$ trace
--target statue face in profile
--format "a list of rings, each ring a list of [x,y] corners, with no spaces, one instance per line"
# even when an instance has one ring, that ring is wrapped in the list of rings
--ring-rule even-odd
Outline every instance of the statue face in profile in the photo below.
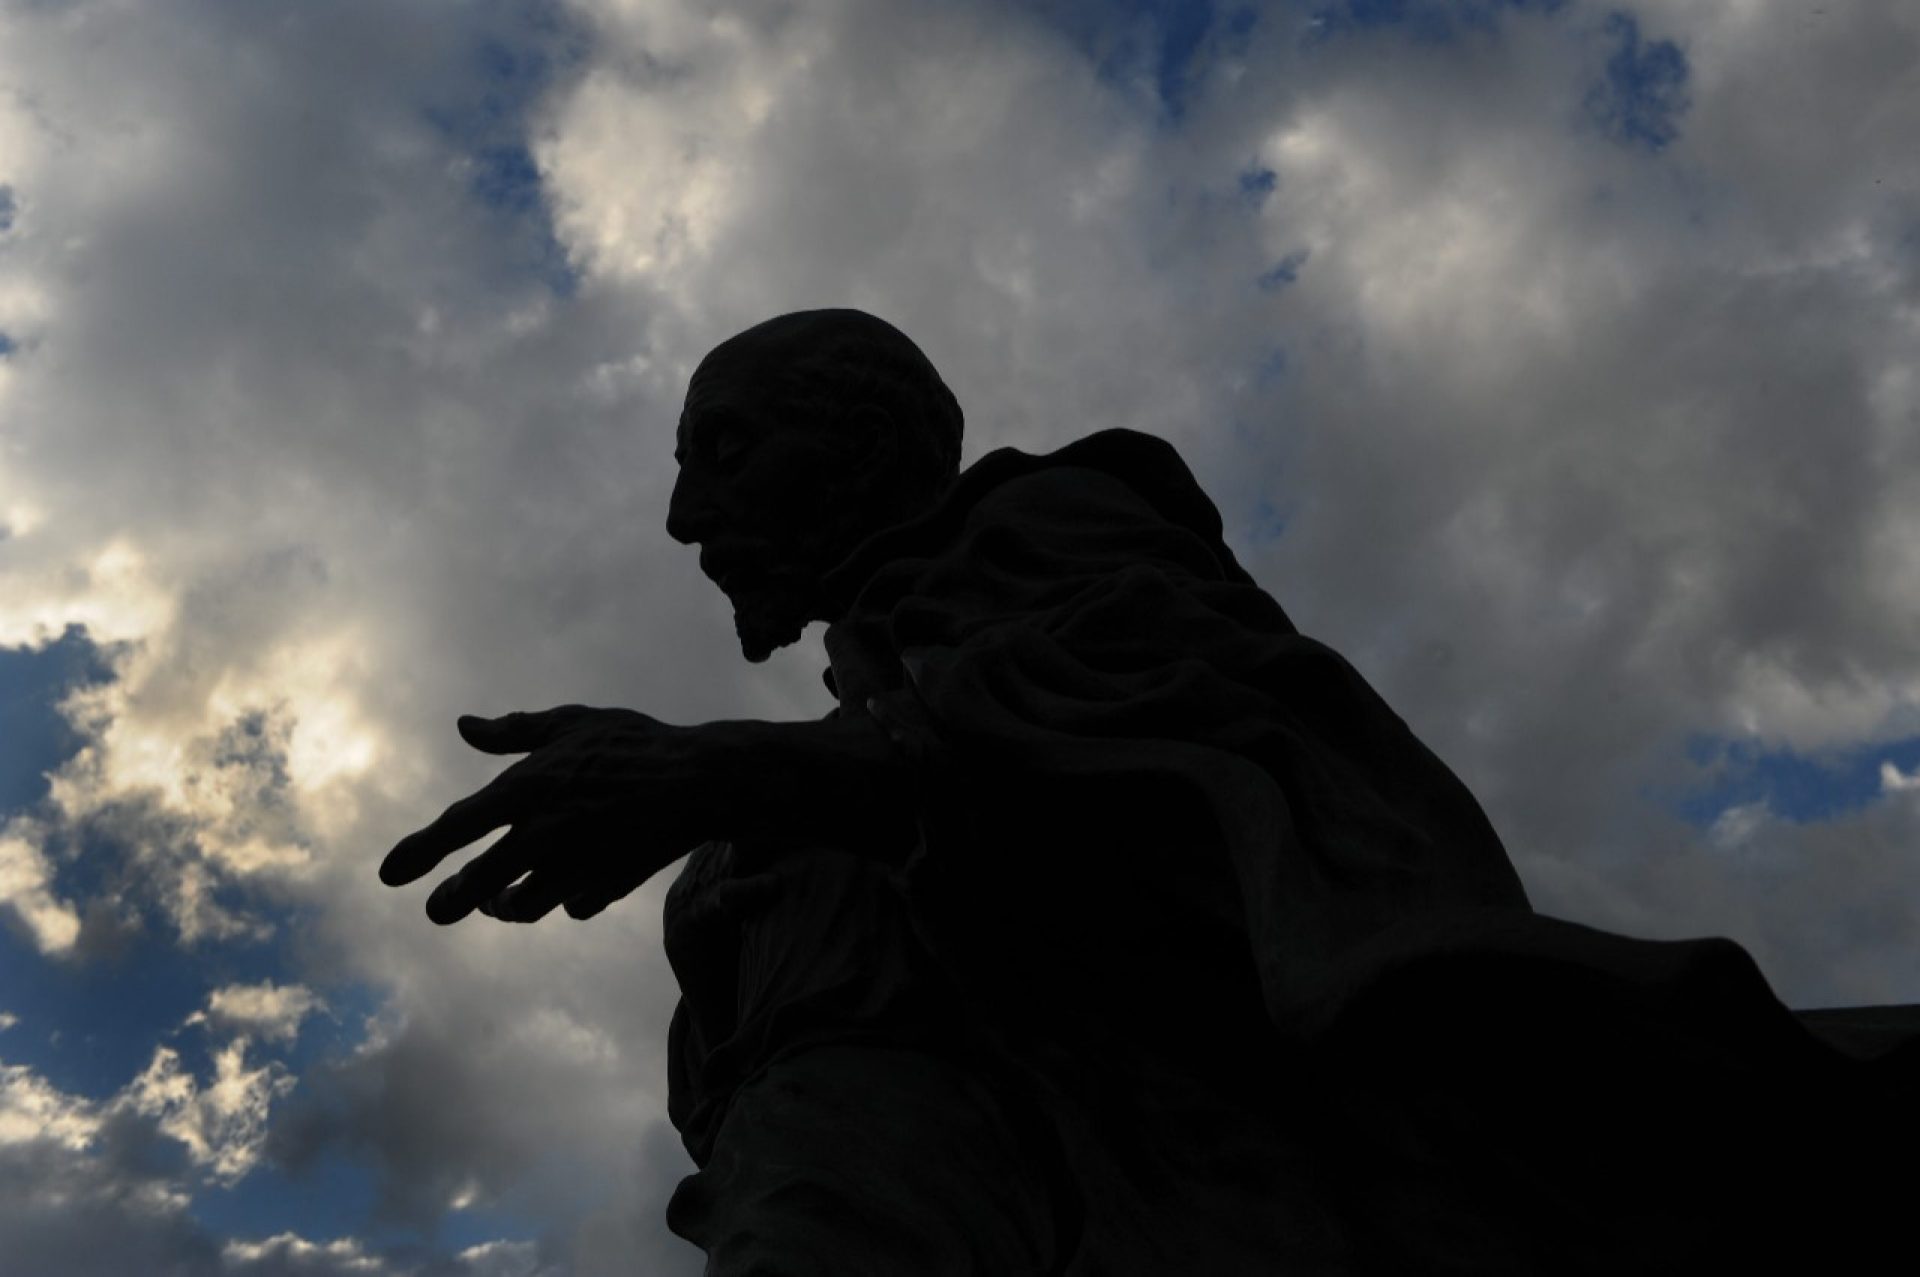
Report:
[[[797,639],[808,620],[821,619],[816,601],[818,580],[858,541],[858,529],[872,523],[871,502],[851,484],[863,451],[856,423],[798,420],[737,370],[694,377],[677,430],[675,458],[681,468],[671,499],[667,530],[677,541],[700,546],[700,568],[730,599],[744,656],[756,662]]]
[[[961,422],[957,404],[917,346],[885,322],[855,310],[820,310],[777,317],[737,335],[710,352],[692,376],[677,430],[675,457],[680,467],[666,527],[673,539],[700,547],[700,568],[730,599],[745,658],[757,662],[798,638],[809,620],[831,620],[821,601],[820,580],[868,536],[926,509],[956,474]]]

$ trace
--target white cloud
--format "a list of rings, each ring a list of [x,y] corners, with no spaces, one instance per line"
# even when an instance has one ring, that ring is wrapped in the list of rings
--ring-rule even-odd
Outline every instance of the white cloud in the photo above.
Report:
[[[147,1068],[125,1087],[118,1101],[138,1114],[157,1120],[158,1130],[182,1144],[195,1164],[204,1168],[212,1181],[229,1186],[245,1176],[259,1161],[272,1105],[297,1085],[284,1066],[272,1061],[252,1069],[246,1067],[247,1041],[242,1037],[215,1051],[213,1080],[203,1085],[183,1066],[178,1050],[158,1046]]]
[[[558,1277],[560,1270],[543,1265],[536,1242],[497,1240],[472,1246],[460,1251],[456,1257],[464,1272],[479,1277]]]
[[[297,984],[279,985],[270,982],[254,985],[231,985],[216,989],[210,994],[206,1010],[193,1018],[206,1018],[217,1026],[241,1033],[255,1035],[270,1041],[294,1042],[304,1018],[325,1005],[311,990]]]
[[[72,906],[55,895],[53,867],[39,843],[44,830],[31,820],[15,819],[0,828],[0,902],[27,931],[42,955],[59,956],[71,951],[80,933],[80,918]]]
[[[1920,768],[1911,773],[1903,773],[1891,760],[1882,762],[1879,773],[1882,790],[1886,792],[1900,792],[1920,790]]]
[[[1763,801],[1728,807],[1715,818],[1708,832],[1709,838],[1714,845],[1724,850],[1736,850],[1748,843],[1774,818],[1768,804]]]
[[[8,599],[0,611],[0,646],[37,646],[58,638],[69,625],[85,626],[93,640],[103,644],[136,641],[166,625],[171,617],[174,602],[164,585],[148,578],[146,558],[130,541],[116,537],[97,547],[61,547],[59,552],[65,561],[8,563]],[[9,508],[6,523],[10,541],[36,545],[45,514],[29,497]]]
[[[367,1252],[362,1242],[353,1238],[341,1238],[326,1242],[313,1242],[291,1232],[286,1232],[258,1241],[228,1241],[222,1249],[221,1257],[226,1270],[243,1273],[382,1274],[394,1272],[381,1258]]]
[[[0,1063],[0,1146],[46,1139],[70,1151],[82,1151],[92,1144],[102,1124],[97,1108],[83,1098],[62,1093],[27,1067]]]
[[[311,1240],[291,1231],[254,1241],[230,1240],[221,1248],[221,1271],[251,1277],[348,1277],[351,1273],[371,1277],[422,1277],[426,1274],[460,1274],[464,1277],[562,1277],[563,1271],[543,1264],[536,1242],[497,1240],[469,1246],[424,1269],[412,1263],[399,1262],[372,1249],[359,1238],[343,1237],[323,1242]]]

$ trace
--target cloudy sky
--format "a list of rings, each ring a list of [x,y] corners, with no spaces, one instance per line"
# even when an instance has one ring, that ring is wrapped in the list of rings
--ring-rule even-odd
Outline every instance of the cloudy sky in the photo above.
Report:
[[[1920,9],[1886,0],[1271,0],[969,0],[498,0],[0,0],[0,1253],[18,1274],[695,1274],[700,1258],[660,1222],[686,1160],[664,1115],[664,1035],[675,992],[659,948],[660,882],[588,924],[435,927],[373,874],[387,846],[498,768],[459,744],[454,715],[577,702],[632,705],[671,721],[824,713],[818,632],[759,668],[739,661],[725,604],[663,530],[676,408],[693,362],[739,327],[793,308],[853,304],[897,322],[933,356],[968,411],[968,461],[999,445],[1041,451],[1109,425],[1172,439],[1219,504],[1236,551],[1305,630],[1343,650],[1482,797],[1541,910],[1641,936],[1733,935],[1793,1006],[1920,1001],[1920,68]]]

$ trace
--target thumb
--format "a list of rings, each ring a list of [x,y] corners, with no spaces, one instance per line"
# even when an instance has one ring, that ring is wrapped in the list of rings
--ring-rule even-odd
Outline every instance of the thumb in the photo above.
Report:
[[[496,735],[495,720],[482,716],[468,714],[459,716],[456,721],[456,729],[463,740],[469,745],[482,750],[488,750],[495,740]]]
[[[568,712],[578,708],[569,706],[536,713],[515,712],[492,718],[475,715],[461,715],[456,722],[456,727],[463,740],[475,749],[494,754],[526,753],[539,748],[550,740]]]

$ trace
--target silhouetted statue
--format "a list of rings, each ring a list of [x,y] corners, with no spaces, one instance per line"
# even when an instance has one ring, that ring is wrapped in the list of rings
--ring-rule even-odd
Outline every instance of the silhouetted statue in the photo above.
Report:
[[[494,828],[513,828],[428,898],[432,918],[590,916],[697,846],[667,898],[666,949],[684,995],[671,1029],[670,1113],[699,1169],[672,1199],[670,1226],[709,1252],[709,1274],[1542,1274],[1724,1271],[1758,1257],[1829,1261],[1890,1230],[1905,1193],[1863,1172],[1875,1140],[1913,1134],[1910,1048],[1864,1062],[1824,1045],[1775,999],[1745,953],[1728,940],[1636,941],[1536,915],[1478,803],[1342,658],[1299,632],[1223,543],[1219,516],[1169,444],[1113,429],[1039,457],[1001,449],[959,474],[962,412],[918,347],[882,320],[841,309],[784,315],[723,342],[694,373],[680,424],[669,528],[733,602],[743,654],[756,662],[823,620],[837,708],[820,722],[669,726],[632,711],[571,708],[459,722],[474,747],[529,756],[392,850],[382,877],[406,883]]]

